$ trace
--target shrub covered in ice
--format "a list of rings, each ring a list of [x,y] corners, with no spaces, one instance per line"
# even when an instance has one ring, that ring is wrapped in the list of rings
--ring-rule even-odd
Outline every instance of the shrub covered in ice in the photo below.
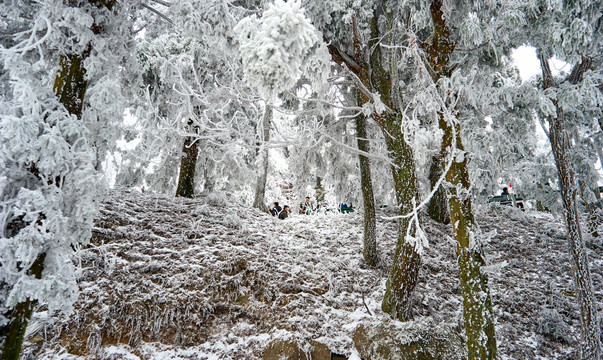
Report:
[[[241,220],[239,216],[233,213],[228,213],[224,218],[223,224],[227,227],[235,229],[241,229],[242,225],[242,224]]]
[[[559,314],[557,310],[553,309],[545,309],[541,311],[538,317],[535,331],[540,334],[550,337],[558,341],[570,342],[571,338],[569,325],[564,321],[563,317]]]
[[[228,200],[226,194],[223,192],[212,192],[214,193],[210,193],[207,200],[209,204],[219,206],[224,206],[228,204]]]
[[[204,205],[199,206],[193,210],[192,214],[195,216],[209,216],[211,212],[211,211],[208,205],[206,204],[202,204]]]

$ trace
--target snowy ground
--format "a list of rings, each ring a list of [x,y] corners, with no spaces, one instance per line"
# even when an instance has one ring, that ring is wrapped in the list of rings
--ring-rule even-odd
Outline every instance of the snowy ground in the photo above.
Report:
[[[288,339],[303,343],[311,339],[326,344],[332,351],[357,359],[352,341],[353,332],[360,323],[380,322],[388,319],[380,310],[387,270],[395,246],[396,225],[394,221],[380,220],[378,243],[384,265],[374,270],[363,264],[361,218],[358,214],[296,215],[282,222],[256,210],[240,207],[221,195],[189,200],[123,190],[112,192],[103,205],[102,216],[97,222],[91,245],[82,251],[81,293],[74,316],[42,327],[45,312],[41,308],[29,330],[25,359],[229,359],[260,359],[263,351],[273,339]],[[497,321],[497,337],[501,359],[577,359],[576,344],[580,336],[579,315],[571,280],[571,271],[562,223],[547,215],[521,213],[509,208],[477,217],[482,230],[493,237],[483,247],[492,266],[490,282]],[[425,229],[430,239],[430,247],[426,249],[416,295],[415,316],[417,320],[430,317],[437,322],[460,324],[461,302],[450,226],[435,224],[425,219]],[[588,250],[599,307],[603,308],[603,257],[600,250]]]

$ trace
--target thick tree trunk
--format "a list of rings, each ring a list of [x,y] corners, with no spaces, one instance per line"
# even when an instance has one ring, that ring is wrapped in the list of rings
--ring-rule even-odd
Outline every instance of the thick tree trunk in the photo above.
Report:
[[[450,217],[448,207],[448,202],[445,189],[440,185],[429,202],[428,213],[429,217],[438,222],[444,224],[450,224]],[[436,157],[432,157],[432,162],[429,173],[429,178],[432,190],[443,173],[441,162]]]
[[[406,236],[409,226],[412,226],[408,234],[414,237],[417,229],[411,225],[411,217],[400,218],[398,233],[398,238],[391,270],[386,285],[386,290],[382,304],[383,311],[402,321],[412,320],[412,296],[417,283],[419,271],[421,266],[421,258],[414,245],[409,242]],[[382,119],[383,131],[388,149],[391,153],[393,158],[392,172],[394,181],[396,197],[400,215],[406,215],[413,212],[417,195],[417,185],[416,181],[414,157],[412,149],[406,142],[401,131],[401,125],[397,116],[391,116]]]
[[[577,208],[575,184],[575,176],[570,164],[570,145],[564,131],[562,110],[558,108],[557,117],[549,119],[549,137],[558,172],[559,182],[564,210],[564,218],[568,234],[568,240],[574,278],[574,283],[581,312],[582,341],[580,346],[582,359],[597,360],[601,359],[601,349],[599,320],[597,314],[597,306],[587,255],[585,251]]]
[[[195,184],[195,173],[198,155],[198,143],[194,137],[186,137],[183,145],[179,177],[176,193],[176,197],[182,197],[191,198],[194,196]]]
[[[255,197],[253,207],[260,209],[262,211],[267,212],[268,210],[265,200],[265,190],[267,179],[269,161],[268,156],[268,149],[267,144],[270,139],[270,127],[272,116],[272,106],[267,104],[266,103],[261,134],[262,138],[262,142],[260,146],[260,150],[261,166],[259,175],[257,179],[256,186]]]
[[[457,260],[459,268],[459,278],[462,292],[464,321],[469,359],[496,359],[497,353],[493,311],[487,276],[480,270],[485,263],[480,247],[480,232],[473,216],[471,205],[469,176],[467,169],[467,159],[463,156],[462,161],[453,160],[453,164],[446,175],[446,180],[451,186],[447,187],[448,199],[448,205],[455,238],[457,242]],[[460,128],[457,124],[455,129],[440,116],[440,127],[444,132],[442,143],[442,153],[448,155],[443,158],[443,168],[456,151],[463,151],[460,134]],[[452,149],[454,133],[456,131],[456,148]]]
[[[376,222],[375,203],[371,176],[370,161],[368,157],[359,153],[359,163],[361,179],[361,187],[363,199],[364,219],[364,226],[363,241],[364,245],[363,254],[365,260],[368,265],[373,266],[377,265],[378,255],[376,241]],[[366,124],[366,120],[364,114],[359,114],[356,118],[356,132],[358,149],[362,152],[369,153],[370,149],[367,137]]]

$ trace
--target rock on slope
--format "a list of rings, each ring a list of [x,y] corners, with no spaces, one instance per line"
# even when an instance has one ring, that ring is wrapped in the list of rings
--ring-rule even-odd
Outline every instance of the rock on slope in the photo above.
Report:
[[[45,320],[46,313],[41,308],[30,326],[24,359],[260,359],[266,349],[281,344],[299,344],[302,353],[309,353],[313,345],[319,344],[330,351],[357,359],[358,354],[353,342],[356,330],[383,327],[403,329],[380,312],[380,304],[396,238],[396,221],[380,219],[378,243],[384,265],[374,269],[367,267],[362,260],[361,217],[357,214],[342,215],[333,213],[311,216],[296,216],[280,221],[256,210],[239,206],[222,194],[190,200],[125,190],[113,190],[105,202],[93,233],[92,244],[80,252],[82,271],[80,283],[81,293],[73,317],[55,321]],[[477,219],[483,230],[493,236],[484,249],[491,267],[490,282],[497,321],[497,335],[501,359],[564,359],[576,357],[575,348],[580,335],[579,315],[571,280],[571,271],[561,223],[543,215],[518,213],[511,209],[500,209]],[[462,334],[460,289],[456,277],[455,246],[449,235],[449,227],[425,220],[425,229],[430,238],[415,298],[415,324],[448,324],[446,328]],[[599,304],[603,303],[603,263],[601,252],[588,251]]]

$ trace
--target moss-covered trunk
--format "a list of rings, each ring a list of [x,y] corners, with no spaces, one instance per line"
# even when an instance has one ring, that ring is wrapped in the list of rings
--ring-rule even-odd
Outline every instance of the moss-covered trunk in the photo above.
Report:
[[[448,206],[455,239],[457,244],[457,261],[459,269],[459,277],[463,300],[463,312],[468,355],[468,359],[496,359],[497,353],[493,311],[487,276],[480,270],[485,263],[480,246],[480,232],[472,212],[471,189],[467,165],[467,157],[465,156],[460,134],[461,130],[457,119],[445,118],[444,109],[439,112],[439,126],[443,133],[441,152],[442,156],[442,168],[445,169],[448,161],[453,161],[446,175]],[[450,77],[449,61],[454,49],[450,31],[446,21],[441,0],[436,0],[431,3],[430,8],[434,29],[432,41],[425,47],[433,80],[437,85],[441,78]]]
[[[462,159],[455,158],[446,176],[446,180],[451,186],[447,188],[449,210],[455,239],[457,243],[457,258],[463,301],[463,313],[468,353],[469,359],[496,359],[497,353],[493,311],[487,276],[480,270],[485,263],[480,247],[480,232],[473,216],[471,205],[469,177],[467,167],[467,158],[462,155]],[[460,127],[457,123],[455,128],[445,120],[443,115],[440,115],[440,127],[444,132],[442,143],[442,153],[445,154],[443,166],[456,154],[462,154],[463,150],[460,134]],[[456,148],[452,147],[456,139]]]
[[[38,302],[28,299],[17,304],[14,308],[9,310],[4,316],[9,320],[8,324],[0,328],[0,339],[3,339],[3,343],[0,349],[0,355],[2,360],[18,360],[20,353],[22,344],[27,326],[33,310]],[[28,274],[33,276],[37,279],[41,279],[46,254],[42,253],[38,257],[29,270]]]
[[[176,196],[190,198],[194,197],[195,183],[195,173],[198,155],[198,143],[194,137],[186,137],[183,144],[179,178],[176,192]]]
[[[261,161],[261,169],[260,167],[256,185],[255,195],[253,207],[260,209],[261,211],[268,212],[267,206],[265,202],[265,190],[267,179],[269,161],[268,156],[269,156],[267,144],[270,139],[270,130],[272,115],[272,106],[266,103],[265,112],[263,119],[261,131],[260,130],[261,140],[259,154]]]

